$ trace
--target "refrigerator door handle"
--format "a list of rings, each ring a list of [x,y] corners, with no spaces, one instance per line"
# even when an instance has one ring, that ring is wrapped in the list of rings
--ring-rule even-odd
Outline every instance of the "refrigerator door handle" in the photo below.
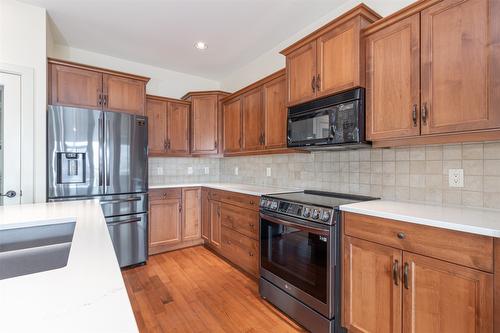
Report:
[[[133,219],[122,220],[114,222],[107,223],[108,226],[114,226],[124,224],[135,223],[140,222],[143,220],[140,218],[131,218]]]
[[[109,124],[109,120],[106,116],[105,119],[105,141],[104,145],[105,153],[105,168],[106,172],[105,177],[106,187],[110,186],[110,172],[109,151],[109,131],[110,129]],[[105,193],[107,193],[107,189],[106,188]]]
[[[131,197],[129,198],[123,199],[105,200],[101,200],[100,203],[103,204],[111,204],[124,203],[128,202],[139,201],[143,199],[140,197]]]
[[[104,152],[103,148],[104,138],[104,118],[102,113],[99,117],[98,128],[99,153],[99,172],[98,176],[99,178],[98,183],[100,187],[103,186],[104,170]]]

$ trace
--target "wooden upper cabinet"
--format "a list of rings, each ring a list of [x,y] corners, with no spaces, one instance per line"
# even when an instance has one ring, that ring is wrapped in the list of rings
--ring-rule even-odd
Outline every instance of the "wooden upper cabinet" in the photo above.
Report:
[[[312,41],[287,55],[286,64],[288,79],[288,104],[291,105],[298,104],[315,98],[316,94],[316,50],[316,41]]]
[[[500,128],[500,110],[498,106],[500,99],[500,86],[498,78],[500,73],[500,52],[498,52],[500,40],[500,26],[497,22],[500,15],[500,6],[497,0],[445,0],[423,10],[421,14],[422,58],[422,134],[446,133],[495,128]]]
[[[361,85],[361,73],[362,69],[359,64],[360,60],[360,26],[356,20],[351,20],[320,36],[317,40],[317,73],[316,80],[317,96],[319,97],[359,86]]]
[[[242,96],[242,132],[243,136],[242,149],[246,151],[258,150],[263,148],[264,140],[263,114],[262,99],[262,88],[258,88]]]
[[[51,105],[60,105],[83,108],[98,109],[109,111],[121,112],[141,115],[145,115],[146,99],[146,85],[149,79],[145,77],[99,68],[53,59],[48,59],[49,73],[49,98],[48,103]]]
[[[365,5],[361,4],[314,32],[289,47],[281,52],[286,58],[287,84],[287,105],[292,106],[359,86],[364,87],[365,82],[364,63],[364,46],[361,42],[361,30],[372,22],[381,19],[379,15]]]
[[[351,237],[344,237],[342,301],[342,326],[352,333],[400,333],[402,328],[401,316],[402,306],[401,271],[396,268],[402,264],[402,251],[389,247]]]
[[[49,63],[49,78],[50,82],[49,99],[48,103],[51,105],[62,105],[83,108],[102,109],[102,101],[101,97],[102,91],[102,81],[103,77],[102,73],[89,70],[62,65]]]
[[[168,121],[167,119],[168,144],[169,152],[176,154],[189,154],[189,105],[172,102],[168,102]]]
[[[166,152],[167,144],[166,146],[167,134],[167,102],[149,99],[147,101],[146,115],[148,118],[148,141],[149,153],[156,154],[161,154]]]
[[[241,133],[242,117],[241,113],[242,109],[241,105],[242,103],[241,98],[236,98],[235,100],[229,101],[223,104],[223,126],[224,148],[224,152],[236,152],[241,150]]]
[[[493,332],[493,275],[483,272],[415,254],[404,252],[403,257],[409,282],[403,286],[403,333],[478,333]]]
[[[419,118],[420,100],[420,23],[419,14],[416,14],[376,32],[366,37],[366,123],[367,139],[374,140],[407,137],[420,135],[420,122]]]
[[[123,112],[141,115],[145,115],[145,105],[146,87],[145,82],[123,77],[107,74],[103,74],[103,91],[104,97],[103,108],[107,111],[112,111]]]
[[[183,210],[182,239],[183,241],[200,239],[201,235],[201,188],[182,188]]]
[[[264,120],[264,131],[265,135],[264,140],[266,148],[283,148],[287,146],[287,119],[286,96],[286,81],[285,76],[281,76],[264,85],[263,90]]]
[[[149,215],[150,233],[150,247],[169,245],[175,244],[181,242],[181,199],[166,199],[164,200],[152,200],[150,203]]]
[[[193,96],[191,100],[192,110],[191,118],[192,122],[191,134],[191,147],[192,153],[209,154],[217,154],[218,150],[218,95],[207,95],[205,96]]]

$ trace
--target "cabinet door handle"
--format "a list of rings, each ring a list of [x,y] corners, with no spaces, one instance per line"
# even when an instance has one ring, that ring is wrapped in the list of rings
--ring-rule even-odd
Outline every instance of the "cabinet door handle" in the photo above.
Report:
[[[320,81],[321,83],[320,78],[320,74],[317,74],[316,83],[316,89],[319,93],[320,89]]]
[[[417,104],[414,104],[413,107],[412,112],[413,126],[416,127],[417,125]]]
[[[104,106],[107,106],[108,102],[108,98],[107,94],[103,94],[103,102],[102,102]]]
[[[164,139],[164,151],[168,151],[168,146],[167,139]]]
[[[102,94],[100,93],[99,92],[97,102],[98,106],[101,106],[102,104]]]
[[[400,285],[399,284],[399,261],[397,260],[395,260],[393,264],[392,271],[393,275],[393,279],[396,286]]]
[[[409,289],[409,264],[407,263],[404,264],[403,275],[403,281],[405,289]]]
[[[425,126],[427,123],[428,114],[426,113],[428,112],[427,107],[427,103],[423,103],[421,113],[422,121]]]
[[[253,229],[255,226],[253,223],[249,223],[249,227]]]
[[[214,141],[214,148],[217,149],[218,147],[218,142],[216,141]]]
[[[316,90],[316,76],[313,76],[311,83],[312,91],[315,92]]]
[[[252,252],[250,252],[248,253],[250,257],[253,257],[254,255],[254,253]]]

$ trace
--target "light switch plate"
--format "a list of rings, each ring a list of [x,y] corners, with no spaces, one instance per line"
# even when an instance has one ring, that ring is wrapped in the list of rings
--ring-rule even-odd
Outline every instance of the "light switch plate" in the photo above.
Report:
[[[209,173],[209,167],[204,167],[204,172],[207,176]]]
[[[449,187],[458,188],[463,188],[464,186],[464,170],[462,169],[449,169]]]
[[[163,175],[164,173],[163,167],[157,167],[156,171],[159,176]]]
[[[193,173],[193,167],[188,167],[187,171],[188,175],[192,175]]]
[[[271,169],[272,168],[268,167],[266,169],[266,175],[267,177],[271,177]]]
[[[234,169],[234,174],[237,175],[239,174],[239,169],[240,168],[236,167]]]

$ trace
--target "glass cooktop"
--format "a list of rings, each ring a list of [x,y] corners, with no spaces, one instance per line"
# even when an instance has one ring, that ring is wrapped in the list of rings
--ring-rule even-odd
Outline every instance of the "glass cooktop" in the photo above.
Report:
[[[314,205],[329,208],[336,208],[342,205],[364,201],[377,200],[380,198],[365,196],[319,191],[311,191],[307,190],[305,191],[274,194],[266,195],[266,197],[289,201],[290,202],[300,203],[308,205]]]

